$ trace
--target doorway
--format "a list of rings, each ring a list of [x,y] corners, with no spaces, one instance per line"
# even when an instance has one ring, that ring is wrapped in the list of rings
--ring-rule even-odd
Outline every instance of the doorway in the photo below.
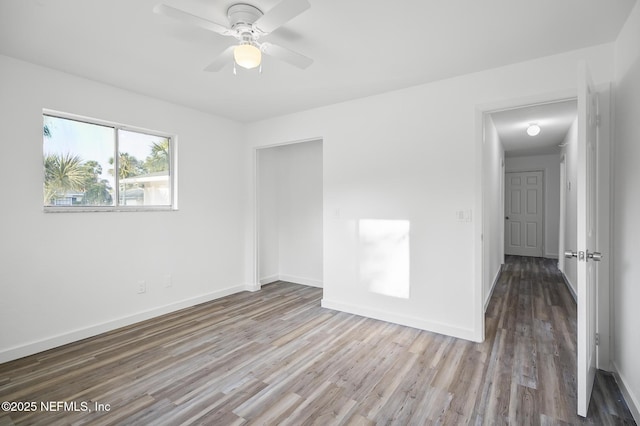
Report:
[[[482,145],[481,189],[482,197],[479,256],[476,260],[479,264],[479,306],[486,308],[505,261],[505,241],[512,238],[504,231],[514,231],[512,224],[512,230],[506,230],[507,209],[513,200],[507,200],[505,192],[507,188],[507,173],[542,172],[536,179],[543,187],[534,194],[536,212],[543,214],[540,226],[529,226],[529,233],[535,236],[537,251],[519,254],[553,259],[556,263],[559,258],[560,206],[560,167],[562,152],[570,148],[564,142],[577,117],[577,104],[575,92],[557,94],[556,99],[540,98],[517,102],[488,105],[478,111],[479,133]],[[520,245],[526,238],[526,223],[521,223],[519,229]],[[526,131],[533,123],[541,130],[531,137]],[[526,189],[518,195],[526,200],[528,195]],[[521,210],[527,208],[518,202]],[[521,174],[519,178],[532,178]]]
[[[545,198],[543,182],[544,178],[544,171],[527,171],[523,172],[506,172],[505,181],[505,255],[512,255],[538,257],[543,257],[543,243],[544,213],[543,202]]]
[[[515,107],[490,113],[499,141],[503,148],[506,165],[504,226],[506,254],[559,259],[560,211],[561,182],[560,178],[561,160],[567,147],[566,138],[577,119],[577,100],[573,98]],[[537,132],[530,132],[535,127]]]
[[[579,190],[578,167],[581,161],[578,156],[579,124],[586,121],[577,119],[577,114],[563,138],[556,140],[555,153],[532,153],[529,148],[508,147],[494,123],[497,114],[521,108],[515,102],[511,105],[504,103],[496,107],[482,109],[483,136],[495,133],[507,163],[507,171],[514,171],[513,162],[515,157],[534,159],[541,156],[556,155],[559,163],[550,168],[558,173],[557,183],[550,186],[547,174],[548,169],[544,169],[545,190],[551,187],[558,191],[558,205],[565,208],[553,209],[558,222],[556,237],[559,237],[556,243],[545,245],[544,257],[558,258],[558,264],[565,282],[575,297],[579,281],[576,272],[575,260],[560,259],[565,250],[577,246],[577,194]],[[610,184],[609,143],[609,100],[610,88],[603,86],[598,91],[601,108],[598,115],[591,120],[600,124],[598,141],[591,148],[597,152],[598,163],[596,168],[598,175],[596,192],[607,195]],[[609,343],[608,338],[608,310],[609,274],[607,265],[601,264],[598,270],[598,280],[596,285],[598,297],[597,314],[597,332],[600,336],[600,344],[597,348],[597,368],[608,370]],[[596,196],[598,213],[605,212],[605,217],[597,216],[599,238],[603,235],[607,239],[609,227],[608,220],[609,207],[607,196],[600,198]],[[537,102],[521,102],[522,105],[545,105],[571,101],[575,102],[575,91],[572,96],[557,96],[562,101],[547,101],[543,98]],[[496,150],[489,147],[483,137],[483,168],[495,164],[486,160],[488,153]],[[532,123],[511,123],[513,128],[524,134],[525,127]],[[483,204],[488,197],[488,192],[495,189],[483,183]],[[533,163],[519,164],[526,170],[539,169]],[[606,244],[600,244],[600,251],[608,252],[608,239]],[[492,218],[483,218],[483,232]],[[545,220],[549,217],[548,203],[545,203]],[[557,248],[554,254],[549,252],[549,246]],[[482,251],[481,256],[490,256],[494,254]],[[549,236],[547,225],[544,236]],[[487,171],[482,174],[485,181]],[[488,239],[485,233],[483,240]],[[603,332],[607,336],[602,339]],[[489,275],[483,272],[483,277]]]
[[[313,140],[256,149],[256,228],[257,252],[256,261],[257,281],[258,287],[277,281],[284,281],[316,287],[323,287],[323,183],[322,140]]]

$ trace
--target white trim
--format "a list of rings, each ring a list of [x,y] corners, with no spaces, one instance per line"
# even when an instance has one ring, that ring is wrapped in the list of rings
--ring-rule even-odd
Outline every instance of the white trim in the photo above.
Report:
[[[471,341],[477,342],[475,329],[461,328],[438,322],[424,320],[422,319],[390,312],[374,309],[357,305],[349,304],[328,300],[323,298],[320,305],[325,308],[353,314],[384,321],[394,323],[419,329],[454,337]]]
[[[260,243],[259,236],[259,195],[258,191],[259,181],[258,177],[259,173],[259,166],[258,151],[255,147],[252,151],[252,185],[253,211],[252,220],[253,230],[252,241],[253,245],[252,250],[252,264],[253,268],[251,276],[252,280],[252,285],[256,292],[261,286],[259,274],[260,274],[260,268],[259,247]]]
[[[119,122],[71,113],[47,108],[43,108],[41,114],[55,117],[82,122],[88,124],[94,124],[107,127],[116,127],[123,130],[147,134],[147,135],[156,136],[167,138],[172,138],[176,135],[173,134],[143,127],[130,125]]]
[[[259,290],[262,284],[260,276],[260,248],[259,233],[260,235],[259,218],[260,209],[259,202],[259,169],[258,151],[260,150],[302,143],[321,141],[324,147],[324,141],[323,136],[303,139],[266,145],[252,146],[252,170],[253,174],[252,179],[253,186],[252,191],[253,200],[252,219],[253,226],[252,269],[252,277],[254,282],[252,291]],[[323,287],[321,281],[319,287]],[[324,194],[323,196],[323,206],[324,204]],[[323,180],[323,188],[324,186],[324,178]]]
[[[487,297],[486,298],[484,305],[484,312],[486,313],[488,306],[493,294],[496,285],[499,280],[504,268],[504,264],[502,264],[496,274],[493,281],[491,288]]]
[[[280,280],[303,285],[321,288],[323,288],[323,281],[315,279],[295,276],[291,275],[284,274],[280,274],[279,277]]]
[[[167,205],[168,206],[118,206],[120,207],[82,206],[71,207],[63,206],[43,206],[43,213],[49,214],[66,213],[98,213],[111,212],[115,213],[126,212],[170,212],[177,211],[177,209]]]
[[[272,275],[260,278],[259,280],[260,286],[272,283],[280,280],[280,276],[278,274],[274,274]]]
[[[278,281],[284,281],[296,284],[320,288],[323,288],[323,281],[311,278],[301,277],[292,275],[284,274],[275,274],[260,278],[260,284],[263,285],[269,284]]]
[[[279,143],[275,143],[267,145],[254,146],[253,149],[257,151],[257,150],[266,149],[285,146],[298,144],[301,143],[314,142],[319,141],[323,141],[324,137],[318,136],[314,137],[296,140],[285,142]]]
[[[478,104],[475,107],[476,123],[475,136],[476,140],[475,183],[475,211],[474,260],[474,285],[473,289],[474,330],[475,341],[484,341],[485,323],[483,292],[484,294],[483,269],[483,236],[483,229],[488,218],[483,217],[483,200],[485,196],[485,189],[483,180],[484,158],[484,152],[486,148],[484,142],[484,115],[499,111],[519,108],[530,105],[535,105],[547,103],[554,103],[570,99],[576,99],[577,93],[575,88],[536,95]]]
[[[543,213],[541,223],[542,232],[541,239],[541,257],[547,258],[547,244],[545,236],[546,234],[547,200],[547,168],[538,169],[525,167],[523,168],[509,169],[505,168],[505,175],[508,173],[536,173],[540,172],[542,175],[542,201]],[[522,255],[513,253],[508,253],[512,255]],[[505,246],[505,255],[507,255],[506,250],[506,243]],[[506,192],[506,187],[502,189]]]
[[[567,199],[566,192],[567,186],[566,153],[561,155],[560,162],[560,201],[559,222],[558,232],[559,230],[558,247],[558,268],[563,274],[565,270],[565,260],[564,253],[566,249],[566,221]]]
[[[547,191],[549,183],[546,178],[548,174],[549,167],[541,169],[532,169],[524,167],[525,168],[517,168],[506,170],[505,173],[512,172],[518,172],[541,171],[543,172],[543,192],[544,190],[543,199],[544,214],[543,223],[543,257],[550,259],[559,259],[559,253],[551,253],[547,250],[551,249],[549,248],[545,237],[547,229],[546,228],[546,217],[549,215],[547,199],[549,190]],[[560,176],[560,188],[561,186],[560,202],[561,210],[563,201],[562,192],[566,186],[566,178],[563,182],[561,171]],[[563,154],[558,154],[561,164],[566,164],[565,155]],[[558,230],[559,232],[559,241],[562,234],[560,231],[560,220],[559,222]],[[547,154],[551,156],[555,154]]]
[[[613,221],[612,208],[612,172],[613,168],[612,143],[612,91],[611,82],[597,87],[599,103],[599,114],[601,118],[598,129],[597,148],[597,233],[596,237],[597,250],[604,255],[597,267],[597,331],[600,337],[599,345],[597,347],[597,368],[609,371],[611,367],[611,360],[613,356],[613,325],[612,316],[613,308],[612,303],[613,299],[612,260],[612,246],[611,242]]]
[[[57,347],[84,339],[166,314],[207,302],[246,290],[251,291],[250,286],[240,285],[239,286],[231,287],[173,303],[97,324],[63,333],[39,340],[0,351],[0,363],[7,362]]]
[[[473,327],[472,332],[474,341],[481,342],[485,340],[485,316],[483,308],[484,304],[483,298],[485,285],[484,280],[484,266],[485,256],[489,255],[484,251],[484,238],[489,236],[484,236],[484,230],[489,228],[485,222],[489,219],[484,216],[484,206],[487,192],[485,189],[484,169],[485,165],[483,161],[485,149],[485,112],[482,107],[477,105],[475,113],[476,138],[475,147],[475,177],[474,190],[475,198],[473,215],[475,223],[473,224],[474,234],[474,284],[472,290],[473,294],[472,298],[473,302]]]
[[[636,397],[631,391],[631,387],[627,385],[627,383],[621,375],[619,371],[618,367],[615,362],[612,361],[613,371],[614,376],[617,384],[634,419],[637,424],[640,424],[640,401]]]
[[[502,101],[490,102],[477,105],[478,110],[483,113],[491,113],[516,109],[528,106],[549,104],[576,99],[577,95],[576,89],[571,89],[561,90],[538,95],[529,96],[513,99],[509,99]]]

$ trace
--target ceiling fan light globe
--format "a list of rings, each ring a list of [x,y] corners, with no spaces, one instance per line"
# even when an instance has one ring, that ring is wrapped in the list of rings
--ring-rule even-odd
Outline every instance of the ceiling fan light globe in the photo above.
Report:
[[[535,136],[539,134],[541,130],[540,127],[536,124],[532,124],[528,126],[527,130],[527,134],[530,136]]]
[[[242,67],[247,69],[251,69],[256,67],[260,65],[261,61],[261,51],[256,47],[252,45],[247,44],[237,46],[234,50],[234,59],[237,64]]]

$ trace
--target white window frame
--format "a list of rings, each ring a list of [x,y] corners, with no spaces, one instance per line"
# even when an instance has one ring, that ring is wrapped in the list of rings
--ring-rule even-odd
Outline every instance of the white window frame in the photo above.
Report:
[[[166,138],[169,140],[169,186],[171,203],[169,205],[147,206],[142,205],[128,206],[119,204],[119,198],[120,186],[118,174],[119,162],[114,160],[114,206],[55,206],[44,205],[43,208],[45,213],[70,212],[121,212],[154,211],[174,211],[178,210],[177,188],[177,135],[119,123],[48,109],[42,109],[42,117],[49,116],[56,118],[67,119],[94,125],[109,127],[114,129],[114,159],[118,158],[119,151],[118,130],[122,130]],[[44,166],[43,168],[42,182],[44,183]]]

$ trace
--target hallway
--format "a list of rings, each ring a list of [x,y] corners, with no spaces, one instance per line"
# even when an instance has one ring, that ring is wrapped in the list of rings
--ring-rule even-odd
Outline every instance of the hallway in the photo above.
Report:
[[[506,256],[504,268],[494,292],[486,314],[487,340],[493,342],[492,356],[488,367],[481,400],[486,402],[479,405],[479,410],[485,409],[485,419],[503,416],[519,424],[527,423],[540,424],[564,422],[574,424],[581,420],[576,414],[576,305],[564,282],[554,259],[513,256]],[[635,424],[629,411],[612,376],[606,372],[598,371],[586,423],[597,424]]]

